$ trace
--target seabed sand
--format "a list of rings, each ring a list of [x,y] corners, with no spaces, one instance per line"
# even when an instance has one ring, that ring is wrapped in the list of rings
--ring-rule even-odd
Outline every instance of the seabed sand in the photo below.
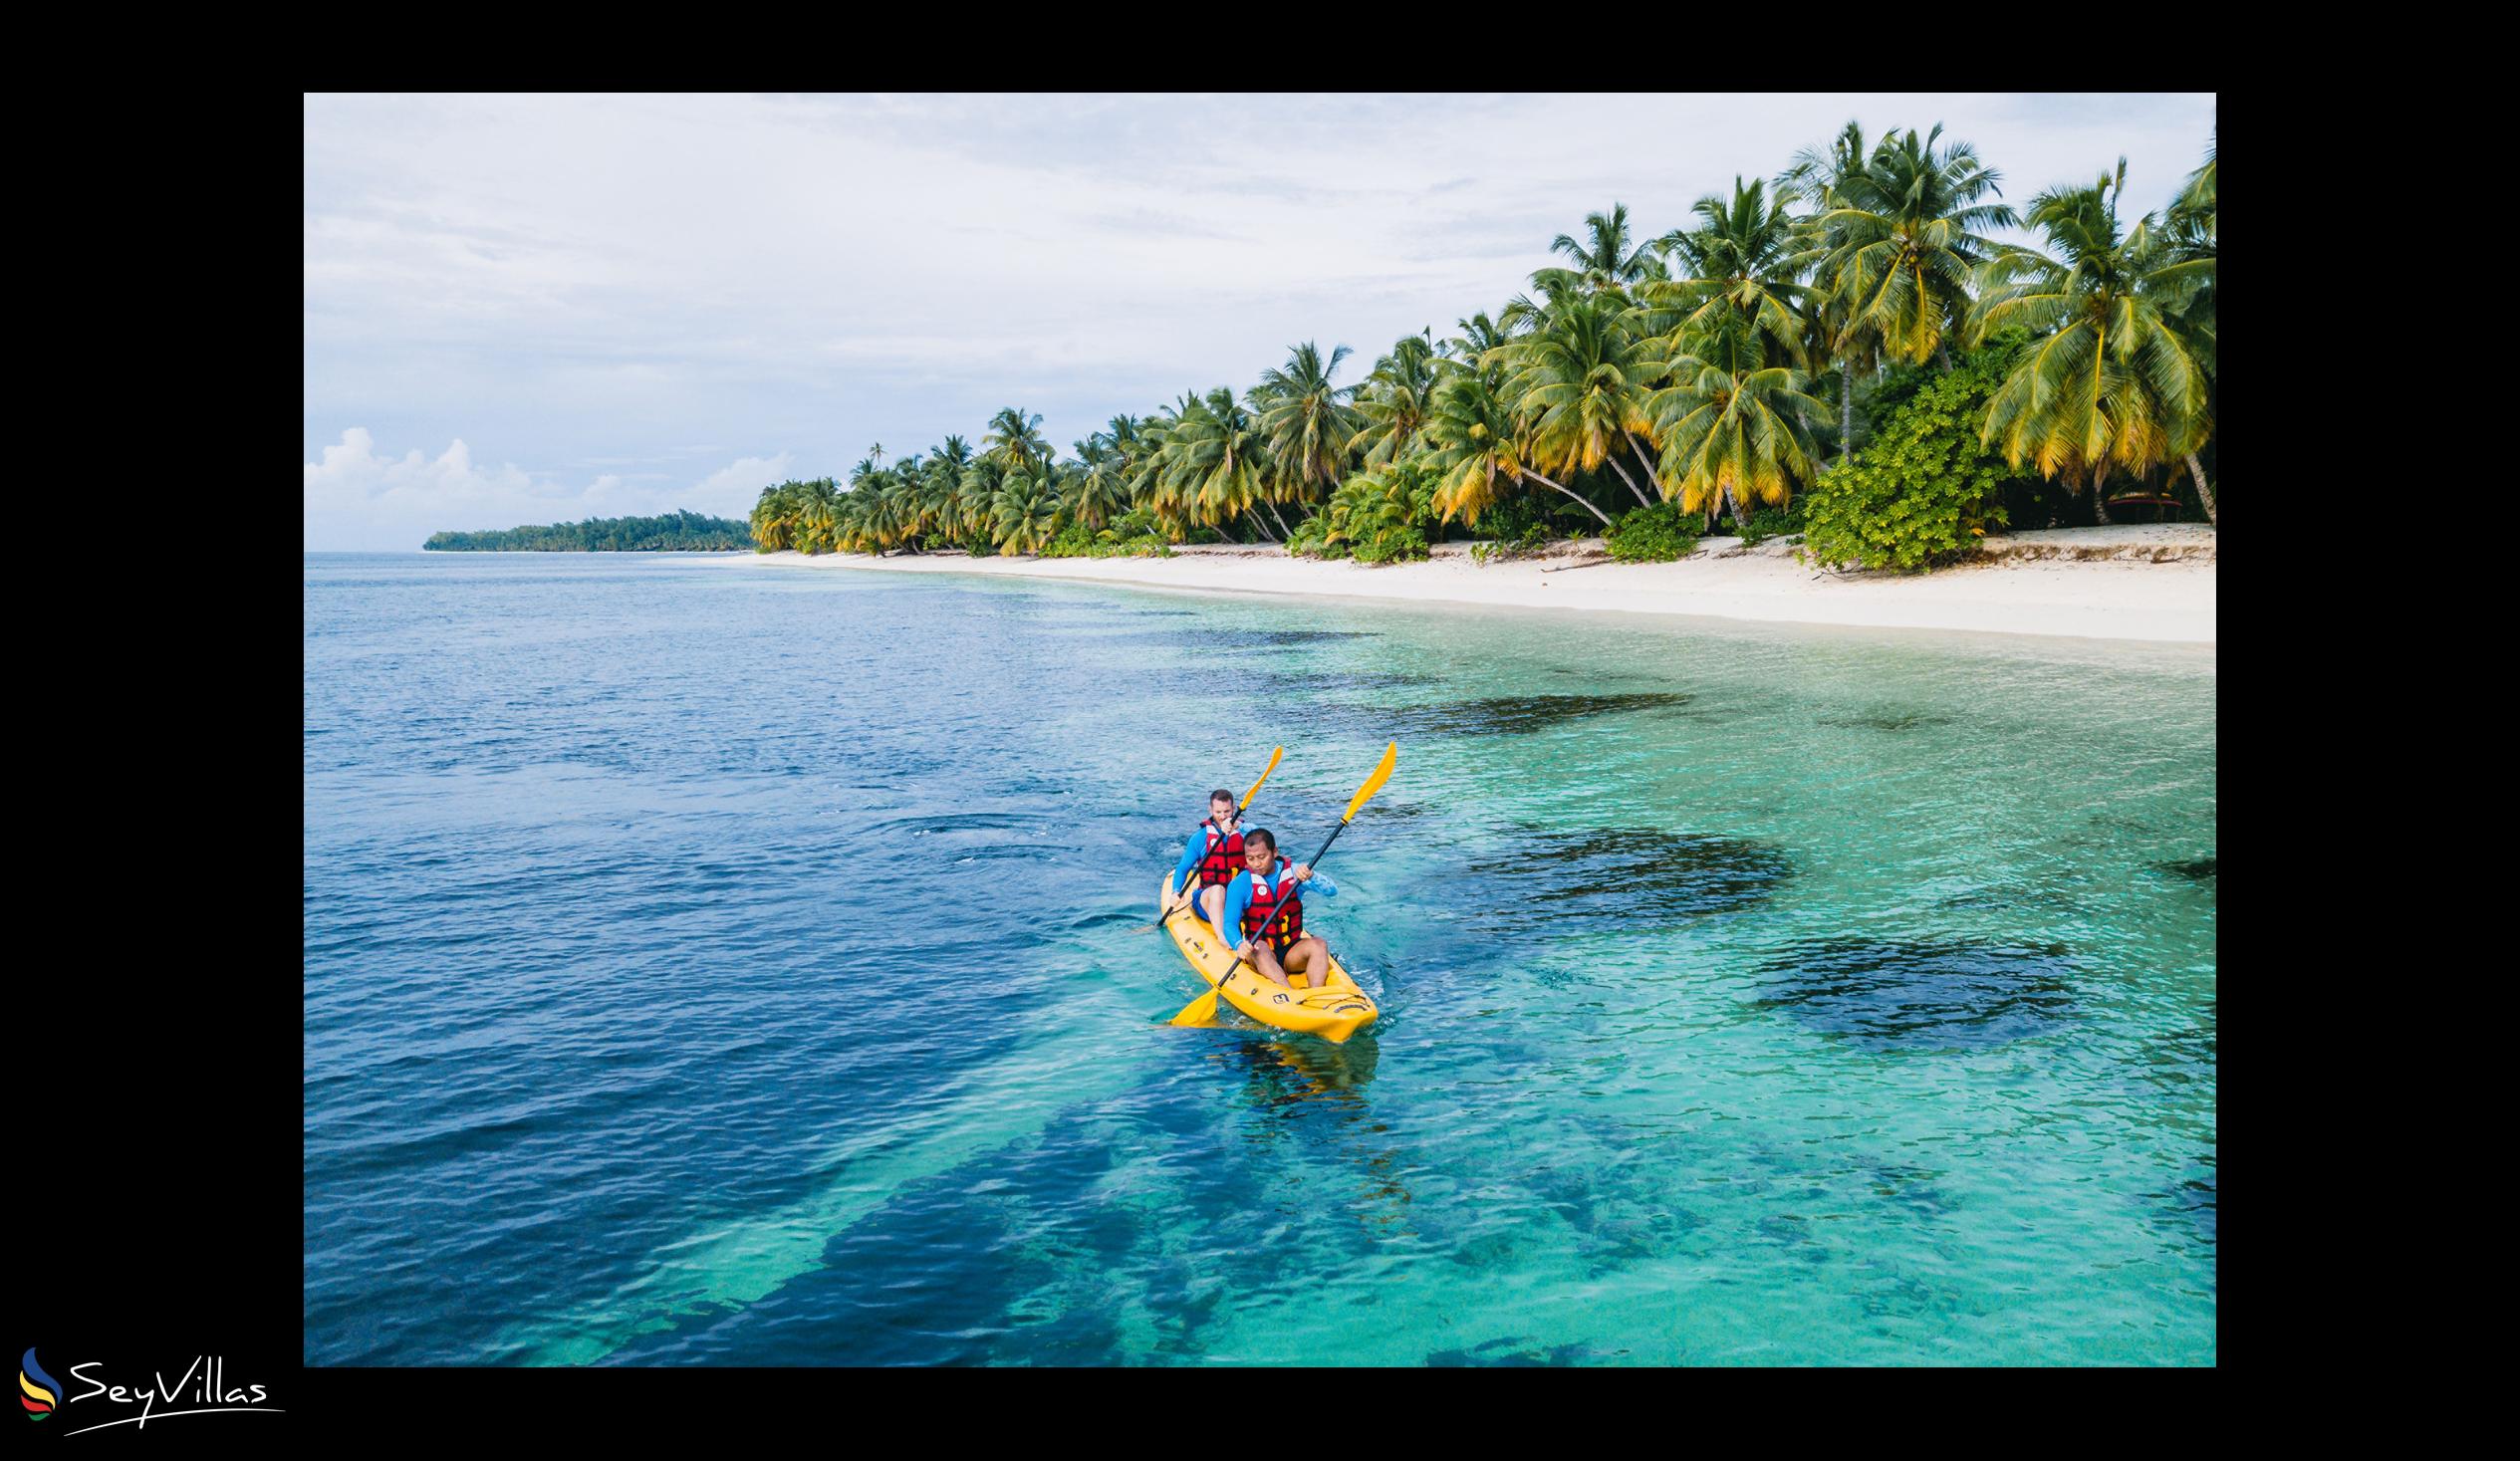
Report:
[[[1471,561],[1467,544],[1440,544],[1429,562],[1382,567],[1294,558],[1273,547],[1190,547],[1167,559],[977,558],[951,553],[900,556],[768,554],[726,561],[861,571],[979,574],[1111,583],[1182,591],[1341,597],[1503,607],[1605,610],[1878,627],[1947,629],[2200,643],[2215,641],[2215,531],[2194,524],[2032,531],[1990,539],[1990,560],[1915,576],[1825,574],[1793,561],[1791,544],[1773,541],[1745,550],[1729,537],[1704,540],[1694,556],[1671,564],[1622,565],[1607,558],[1598,539],[1554,546],[1549,556],[1481,565]]]

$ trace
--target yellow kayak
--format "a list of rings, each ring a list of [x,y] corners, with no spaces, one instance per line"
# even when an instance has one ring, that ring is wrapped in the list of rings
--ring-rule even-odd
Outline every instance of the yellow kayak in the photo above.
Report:
[[[1233,946],[1220,943],[1214,928],[1196,913],[1194,900],[1166,919],[1164,927],[1185,959],[1213,987],[1231,970],[1222,988],[1222,997],[1245,1015],[1276,1028],[1317,1035],[1335,1044],[1342,1043],[1378,1016],[1377,1007],[1334,957],[1325,987],[1285,989],[1247,964],[1237,969]],[[1165,872],[1160,896],[1167,904],[1173,893],[1173,873]]]

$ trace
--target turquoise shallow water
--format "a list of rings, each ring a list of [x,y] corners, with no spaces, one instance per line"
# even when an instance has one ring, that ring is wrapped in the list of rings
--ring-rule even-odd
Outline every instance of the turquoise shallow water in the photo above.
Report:
[[[2215,666],[2211,648],[1171,596],[1113,588],[797,570],[673,557],[309,555],[306,561],[305,1357],[308,1363],[2201,1363],[2215,1360]],[[1281,741],[1289,753],[1252,812],[1307,854],[1391,738],[1399,771],[1329,857],[1343,892],[1308,911],[1386,1014],[1343,1048],[1242,1023],[1188,1032],[1161,1023],[1202,986],[1142,918],[1209,786],[1246,787]]]

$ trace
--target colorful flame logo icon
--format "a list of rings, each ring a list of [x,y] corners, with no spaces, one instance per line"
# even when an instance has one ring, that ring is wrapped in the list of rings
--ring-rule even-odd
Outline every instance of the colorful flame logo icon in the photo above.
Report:
[[[31,1346],[22,1358],[20,1382],[22,1404],[32,1420],[40,1421],[53,1411],[58,1400],[58,1382],[42,1369],[35,1356],[35,1351]]]

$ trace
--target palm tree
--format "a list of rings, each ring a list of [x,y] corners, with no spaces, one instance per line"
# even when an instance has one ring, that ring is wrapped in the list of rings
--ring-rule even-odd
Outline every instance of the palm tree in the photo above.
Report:
[[[1450,363],[1437,353],[1429,331],[1399,339],[1388,354],[1379,359],[1353,405],[1362,424],[1347,445],[1352,453],[1361,452],[1368,469],[1385,467],[1416,446],[1430,408],[1432,392]]]
[[[994,544],[993,530],[997,495],[1007,474],[995,458],[983,455],[974,458],[964,471],[957,488],[957,533],[967,546],[975,547],[983,543]]]
[[[1171,441],[1184,415],[1196,406],[1196,396],[1186,391],[1175,403],[1162,407],[1136,423],[1137,450],[1128,476],[1132,505],[1153,511],[1173,541],[1180,542],[1192,520],[1169,472],[1178,455]]]
[[[1059,504],[1050,483],[1028,471],[1008,475],[992,507],[998,552],[1005,557],[1037,552],[1055,534]]]
[[[1661,276],[1653,242],[1637,240],[1632,233],[1625,204],[1616,202],[1609,213],[1592,212],[1585,219],[1583,240],[1563,233],[1552,239],[1551,252],[1569,256],[1574,268],[1546,268],[1532,275],[1532,284],[1556,297],[1572,291],[1623,294],[1629,286]]]
[[[1276,499],[1301,503],[1328,496],[1346,475],[1350,444],[1362,422],[1347,402],[1354,388],[1333,387],[1330,380],[1351,350],[1339,345],[1325,363],[1315,343],[1308,342],[1292,350],[1285,366],[1266,371],[1251,396],[1258,411]]]
[[[2210,430],[2205,367],[2175,311],[2199,276],[2194,260],[2176,260],[2146,213],[2130,233],[2122,233],[2116,209],[2126,181],[2123,157],[2114,176],[2105,173],[2092,187],[2050,189],[2034,198],[2026,215],[2054,252],[2009,248],[1979,269],[1984,294],[1969,323],[1973,340],[2007,327],[2028,327],[2036,338],[1992,396],[1981,441],[2000,445],[2011,465],[2030,460],[2044,476],[2088,473],[2098,521],[2108,523],[2104,486],[2114,466],[2140,471],[2172,459],[2203,440]]]
[[[1066,505],[1075,520],[1099,531],[1128,506],[1128,495],[1124,477],[1126,461],[1100,432],[1074,444],[1079,464]]]
[[[2207,407],[2203,420],[2216,417],[2217,344],[2216,315],[2217,191],[2215,144],[2210,136],[2203,164],[2191,174],[2167,211],[2162,229],[2172,264],[2160,274],[2163,287],[2182,296],[2173,307],[2179,326],[2206,376]],[[2206,439],[2202,432],[2190,432],[2173,444],[2189,469],[2210,525],[2218,526],[2215,501],[2197,454]]]
[[[1513,402],[1522,427],[1525,466],[1563,474],[1597,470],[1607,461],[1630,487],[1641,507],[1651,504],[1615,448],[1624,443],[1643,456],[1634,433],[1652,428],[1645,407],[1647,388],[1660,371],[1660,363],[1634,339],[1623,323],[1624,309],[1614,298],[1599,297],[1560,304],[1533,334],[1498,348],[1493,357],[1511,372],[1503,385],[1502,397]]]
[[[1167,429],[1163,447],[1154,455],[1160,464],[1160,487],[1154,504],[1159,512],[1170,509],[1186,520],[1213,525],[1244,517],[1266,501],[1268,455],[1257,417],[1236,399],[1231,387],[1218,386],[1202,397],[1185,396],[1177,419]]]
[[[1838,365],[1840,402],[1839,463],[1845,463],[1855,444],[1853,387],[1857,372],[1878,370],[1880,352],[1879,336],[1856,318],[1849,298],[1825,260],[1843,240],[1821,221],[1849,204],[1849,183],[1862,173],[1869,156],[1861,123],[1851,120],[1828,144],[1803,148],[1777,180],[1778,185],[1814,202],[1816,212],[1797,221],[1804,255],[1812,259],[1820,280],[1804,307],[1805,365],[1824,349]]]
[[[1010,472],[1037,469],[1051,458],[1052,448],[1038,430],[1042,419],[1038,413],[1027,413],[1020,408],[1008,407],[998,411],[990,420],[988,434],[983,438],[986,454],[996,459],[1001,467]]]
[[[1492,321],[1485,312],[1455,322],[1461,334],[1444,342],[1451,359],[1474,365],[1513,338],[1510,331]]]
[[[1676,496],[1683,512],[1703,512],[1710,523],[1721,500],[1730,498],[1737,523],[1747,526],[1747,505],[1752,499],[1778,506],[1790,500],[1794,487],[1811,479],[1815,449],[1803,420],[1810,409],[1827,410],[1803,392],[1808,377],[1788,365],[1743,369],[1734,363],[1685,357],[1671,363],[1672,383],[1652,396],[1650,404],[1662,443],[1659,478],[1666,496]]]
[[[1436,389],[1425,430],[1430,462],[1438,476],[1432,504],[1446,522],[1457,516],[1474,528],[1480,513],[1502,499],[1505,489],[1531,479],[1578,503],[1609,528],[1611,520],[1593,503],[1525,463],[1519,448],[1519,430],[1514,412],[1482,373],[1467,371],[1452,375]]]
[[[1801,314],[1814,292],[1797,282],[1813,261],[1788,206],[1797,197],[1791,186],[1780,186],[1771,198],[1762,181],[1735,179],[1731,200],[1709,193],[1691,208],[1701,223],[1695,230],[1674,230],[1662,240],[1680,277],[1641,286],[1635,321],[1646,334],[1671,338],[1675,344],[1697,344],[1721,336],[1734,340],[1728,353],[1776,359],[1808,370]]]
[[[1969,309],[1968,280],[1972,269],[2000,250],[1978,230],[2019,222],[2010,206],[1976,201],[1991,191],[2000,197],[1999,174],[1981,162],[1972,146],[1962,141],[1937,149],[1939,122],[1921,140],[1914,129],[1885,136],[1863,168],[1841,183],[1841,201],[1819,219],[1834,245],[1823,267],[1850,312],[1846,331],[1872,333],[1890,356],[1915,363],[1938,356],[1948,367],[1945,335],[1959,331]]]
[[[920,539],[929,526],[925,508],[924,487],[922,481],[896,468],[880,474],[883,502],[901,544],[909,551],[916,553]]]

